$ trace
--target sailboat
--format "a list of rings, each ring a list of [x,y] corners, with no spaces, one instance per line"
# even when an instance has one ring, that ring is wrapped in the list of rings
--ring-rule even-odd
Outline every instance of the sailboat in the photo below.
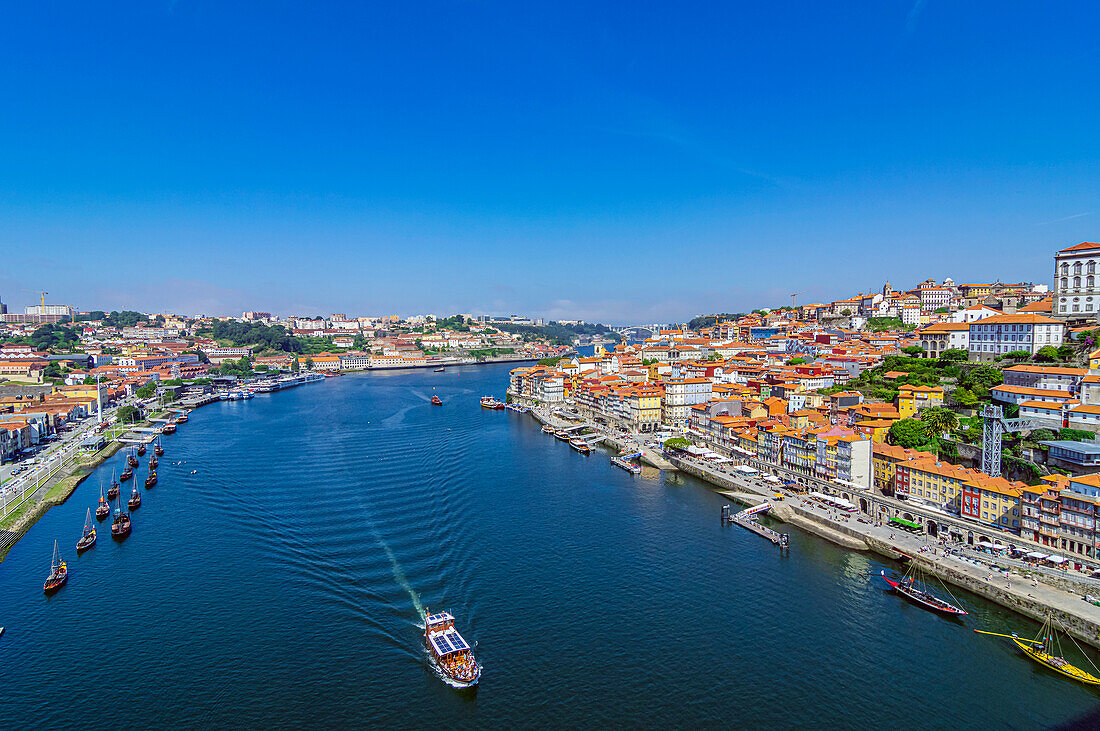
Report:
[[[938,597],[928,590],[928,583],[924,580],[923,573],[914,562],[904,576],[897,581],[886,577],[884,570],[879,572],[883,579],[891,588],[891,590],[902,595],[911,601],[923,607],[939,613],[955,616],[963,616],[969,613],[958,606]],[[918,574],[919,581],[914,580],[914,573]],[[945,585],[944,589],[950,594]]]
[[[129,467],[134,468],[138,467],[139,462],[136,456],[131,451],[127,456],[127,463]]]
[[[110,513],[110,507],[104,496],[103,488],[101,484],[101,493],[95,514],[97,520],[104,520]]]
[[[51,594],[56,591],[66,583],[68,575],[66,562],[60,559],[58,544],[56,539],[50,573],[44,584],[43,589],[46,594]]]
[[[91,509],[89,508],[86,515],[86,520],[81,538],[77,541],[76,548],[77,552],[79,553],[91,547],[95,544],[97,536],[95,528],[91,518]]]
[[[141,506],[141,495],[136,485],[132,488],[132,492],[128,502],[128,506],[131,511]]]
[[[159,463],[159,461],[156,456],[152,456],[149,460],[148,465],[150,471],[155,471]]]
[[[107,501],[114,500],[119,495],[120,483],[115,479],[114,472],[112,472],[112,479],[107,492]],[[128,472],[132,475],[132,470],[128,468],[124,471],[124,475]],[[129,478],[124,476],[123,479],[127,479]]]
[[[144,484],[147,489],[152,487],[157,484],[157,474],[155,471],[151,471],[147,477]]]
[[[125,539],[132,531],[132,527],[130,515],[121,506],[121,499],[119,499],[119,506],[115,511],[115,516],[111,528],[112,538],[120,541]]]
[[[139,457],[143,456],[146,452],[146,447],[144,443],[143,443],[138,446],[137,451],[137,456]]]
[[[158,457],[163,456],[164,452],[163,447],[159,444],[159,437],[154,448],[154,454]]]
[[[1100,685],[1100,678],[1071,664],[1060,655],[1062,651],[1058,639],[1059,629],[1054,626],[1052,615],[1048,613],[1037,638],[1030,640],[1022,639],[1016,634],[1004,634],[974,629],[976,633],[1009,638],[1021,649],[1028,658],[1052,670],[1088,685]],[[1094,670],[1100,675],[1100,670],[1089,660]],[[1070,638],[1076,646],[1076,641]]]

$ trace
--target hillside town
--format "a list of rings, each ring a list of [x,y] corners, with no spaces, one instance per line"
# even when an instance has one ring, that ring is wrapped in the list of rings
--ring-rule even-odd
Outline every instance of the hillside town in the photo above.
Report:
[[[557,409],[677,452],[756,465],[794,485],[829,486],[868,512],[868,495],[904,504],[906,520],[933,533],[948,518],[1079,556],[1081,569],[1095,568],[1100,544],[1096,528],[1100,489],[1100,359],[1096,316],[1100,301],[1095,276],[1100,244],[1085,242],[1056,252],[1054,284],[922,282],[903,292],[886,283],[879,292],[855,294],[833,302],[797,305],[732,317],[699,317],[690,324],[662,329],[641,340],[511,370],[508,399],[525,406]]]
[[[430,316],[370,318],[350,318],[342,314],[311,318],[277,318],[266,312],[244,312],[240,318],[212,317],[189,318],[170,314],[82,312],[71,306],[47,304],[43,293],[42,302],[19,314],[0,311],[0,463],[10,462],[75,421],[95,415],[100,404],[113,405],[149,386],[171,399],[198,391],[229,387],[241,381],[269,378],[281,373],[314,372],[327,375],[366,370],[429,368],[489,362],[532,361],[573,351],[560,332],[557,338],[531,335],[546,324],[520,317],[489,318],[459,315],[445,320]],[[556,329],[583,342],[606,328],[581,324],[573,330]]]

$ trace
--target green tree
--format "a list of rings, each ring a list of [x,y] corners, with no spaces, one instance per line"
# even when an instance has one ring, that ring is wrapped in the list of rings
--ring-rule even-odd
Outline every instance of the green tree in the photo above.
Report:
[[[844,316],[850,316],[852,315],[852,311],[850,309],[846,308],[842,310],[840,314]]]
[[[305,366],[308,370],[312,370],[314,365],[314,361],[311,357],[307,357],[304,362]]]
[[[300,366],[298,358],[294,358],[291,363],[290,369],[292,373],[298,373],[300,370]]]
[[[913,345],[911,346],[906,346],[900,350],[910,356],[916,357],[922,355],[924,352],[920,346]]]
[[[1054,432],[1048,429],[1036,429],[1030,433],[1030,440],[1037,442],[1054,440],[1055,436]]]
[[[786,365],[800,365],[804,364],[808,362],[806,358],[799,357],[795,357],[788,360]]]
[[[688,439],[681,437],[674,437],[665,441],[664,444],[665,448],[672,449],[678,449],[682,450],[692,445]]]
[[[937,436],[944,433],[948,433],[958,428],[959,422],[957,415],[948,408],[938,407],[932,407],[921,410],[918,415],[918,419],[926,425],[930,436]]]
[[[1079,430],[1068,428],[1063,428],[1059,430],[1058,437],[1059,440],[1075,441],[1090,441],[1095,438],[1095,434],[1091,432],[1083,430]]]
[[[135,391],[135,395],[143,399],[149,398],[155,394],[157,389],[155,385],[150,383],[139,388]]]
[[[131,405],[126,405],[119,408],[116,412],[116,420],[121,423],[131,423],[137,420],[140,416],[140,411],[135,407]]]
[[[1038,362],[1054,362],[1059,359],[1059,355],[1058,351],[1055,347],[1048,345],[1041,348],[1034,354],[1034,360]]]
[[[167,390],[163,392],[160,398],[161,402],[165,404],[172,403],[177,400],[177,396],[175,392],[171,390]]]
[[[925,424],[916,419],[901,419],[893,423],[888,430],[887,437],[890,443],[907,448],[916,448],[928,442],[928,431]]]
[[[947,349],[940,354],[940,359],[946,361],[966,361],[968,358],[968,352],[963,349]]]
[[[932,312],[935,314],[944,314],[949,313],[949,309],[946,307],[939,307],[941,308],[937,308]]]
[[[1031,353],[1026,350],[1017,350],[1005,353],[1002,358],[1007,359],[1020,361],[1025,360],[1031,357]]]
[[[952,392],[951,397],[953,403],[961,407],[968,408],[975,408],[980,402],[973,392],[964,387],[959,387]]]

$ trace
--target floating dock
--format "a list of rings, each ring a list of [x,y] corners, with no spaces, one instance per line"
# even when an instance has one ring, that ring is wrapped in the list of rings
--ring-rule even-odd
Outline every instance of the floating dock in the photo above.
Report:
[[[642,470],[640,465],[633,462],[629,461],[629,457],[640,457],[640,453],[636,453],[638,454],[632,455],[615,457],[611,459],[611,463],[624,469],[632,474],[640,474]]]
[[[735,523],[765,538],[784,549],[788,548],[789,542],[789,534],[781,533],[761,525],[756,521],[756,516],[768,511],[772,508],[770,503],[766,502],[733,514],[729,505],[723,506],[722,511],[722,521]]]

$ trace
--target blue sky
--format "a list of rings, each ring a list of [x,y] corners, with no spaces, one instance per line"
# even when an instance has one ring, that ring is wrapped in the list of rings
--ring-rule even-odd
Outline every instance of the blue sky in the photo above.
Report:
[[[33,302],[29,289],[49,289],[49,300],[90,308],[232,314],[248,308],[285,313],[513,313],[617,322],[678,321],[696,314],[790,303],[790,292],[806,290],[800,301],[833,299],[890,282],[903,287],[924,279],[1047,281],[1055,249],[1100,237],[1100,10],[1095,3],[952,3],[936,0],[837,3],[591,2],[251,3],[144,0],[131,3],[23,3],[8,5],[0,30],[0,297],[14,307]]]

